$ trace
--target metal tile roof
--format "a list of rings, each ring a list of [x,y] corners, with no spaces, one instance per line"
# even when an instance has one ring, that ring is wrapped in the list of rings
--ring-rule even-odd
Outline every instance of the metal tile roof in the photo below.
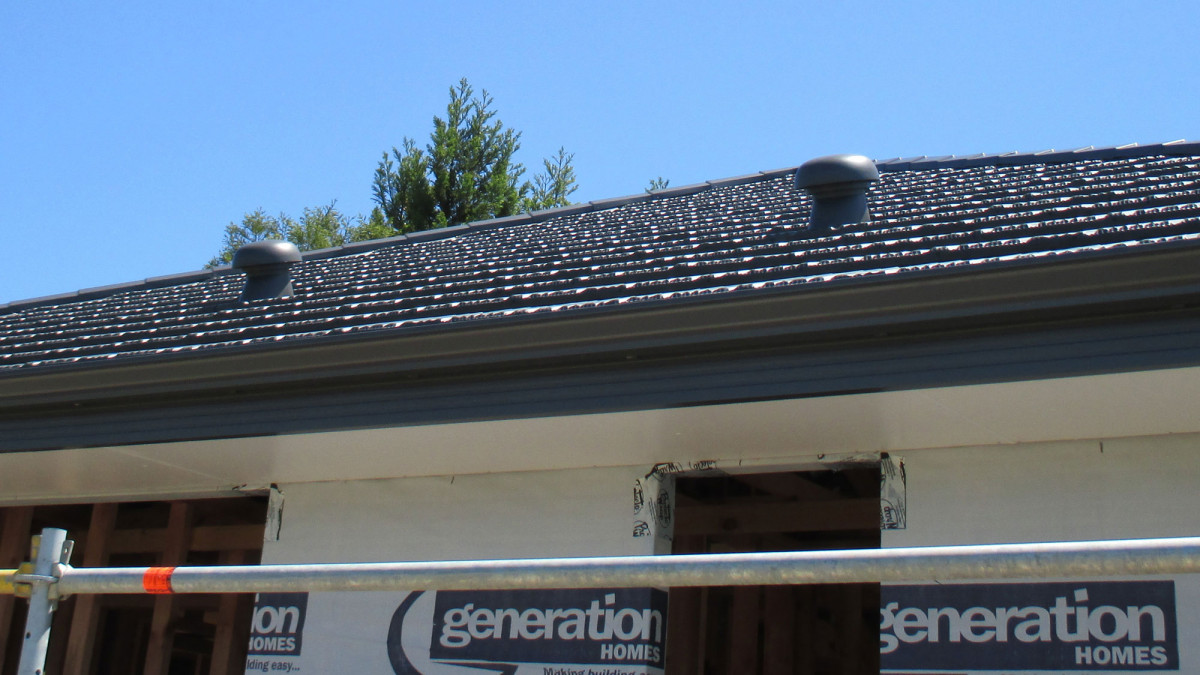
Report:
[[[793,186],[791,170],[774,171],[314,252],[294,267],[295,297],[243,303],[238,300],[244,277],[225,268],[0,305],[0,373],[46,366],[237,349],[242,346],[350,334],[567,313],[839,283],[848,279],[886,278],[939,270],[949,273],[1005,264],[1023,264],[1174,242],[1200,244],[1200,143],[1176,142],[1162,145],[943,158],[899,158],[878,163],[882,176],[870,191],[872,221],[813,236],[805,229],[810,199]]]

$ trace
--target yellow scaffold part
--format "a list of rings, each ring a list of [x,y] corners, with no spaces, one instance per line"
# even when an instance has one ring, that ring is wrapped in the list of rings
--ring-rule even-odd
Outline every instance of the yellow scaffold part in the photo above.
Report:
[[[0,569],[0,594],[13,594],[15,590],[11,580],[12,576],[16,574],[18,570],[14,569]]]
[[[29,592],[30,588],[28,584],[13,584],[12,577],[16,574],[28,574],[32,573],[34,567],[32,562],[26,562],[21,564],[17,569],[0,569],[0,594],[11,594],[21,597],[29,597]]]

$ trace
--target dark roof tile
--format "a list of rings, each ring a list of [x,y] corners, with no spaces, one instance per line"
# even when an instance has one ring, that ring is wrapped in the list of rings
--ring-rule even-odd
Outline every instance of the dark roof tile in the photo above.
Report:
[[[872,220],[812,236],[807,230],[808,196],[794,187],[791,168],[424,232],[308,253],[293,269],[296,294],[289,298],[239,302],[243,275],[221,268],[13,303],[0,307],[0,371],[22,371],[43,366],[189,353],[217,353],[255,344],[280,344],[341,334],[400,332],[416,327],[545,315],[835,283],[851,279],[882,279],[916,272],[968,270],[999,264],[1023,264],[1163,244],[1200,246],[1200,148],[1194,142],[1036,153],[900,159],[877,163],[882,175],[870,192]]]

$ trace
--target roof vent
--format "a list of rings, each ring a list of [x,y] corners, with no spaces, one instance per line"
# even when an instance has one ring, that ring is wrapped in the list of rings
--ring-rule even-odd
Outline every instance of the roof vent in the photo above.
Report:
[[[835,226],[868,222],[870,218],[867,203],[867,192],[870,183],[879,179],[879,173],[873,160],[861,155],[842,154],[821,157],[807,161],[796,171],[795,181],[798,188],[806,189],[813,198],[810,226],[810,230],[826,230]]]
[[[238,249],[233,256],[232,268],[244,271],[247,275],[247,280],[240,299],[245,301],[287,297],[293,294],[292,281],[289,269],[291,265],[301,261],[300,250],[292,243],[278,240],[265,240],[248,244]]]

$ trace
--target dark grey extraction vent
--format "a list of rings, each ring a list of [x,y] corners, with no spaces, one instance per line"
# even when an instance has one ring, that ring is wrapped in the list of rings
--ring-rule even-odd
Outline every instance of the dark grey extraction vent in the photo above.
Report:
[[[292,281],[289,269],[291,265],[301,261],[300,251],[295,245],[289,242],[274,240],[265,240],[245,245],[235,252],[231,266],[246,273],[247,280],[240,299],[244,301],[287,297],[293,294]]]
[[[796,186],[809,192],[813,199],[810,229],[816,231],[826,230],[835,226],[868,222],[870,218],[868,208],[867,193],[870,183],[879,179],[879,173],[873,160],[861,155],[842,154],[822,157],[806,161],[795,173]]]

